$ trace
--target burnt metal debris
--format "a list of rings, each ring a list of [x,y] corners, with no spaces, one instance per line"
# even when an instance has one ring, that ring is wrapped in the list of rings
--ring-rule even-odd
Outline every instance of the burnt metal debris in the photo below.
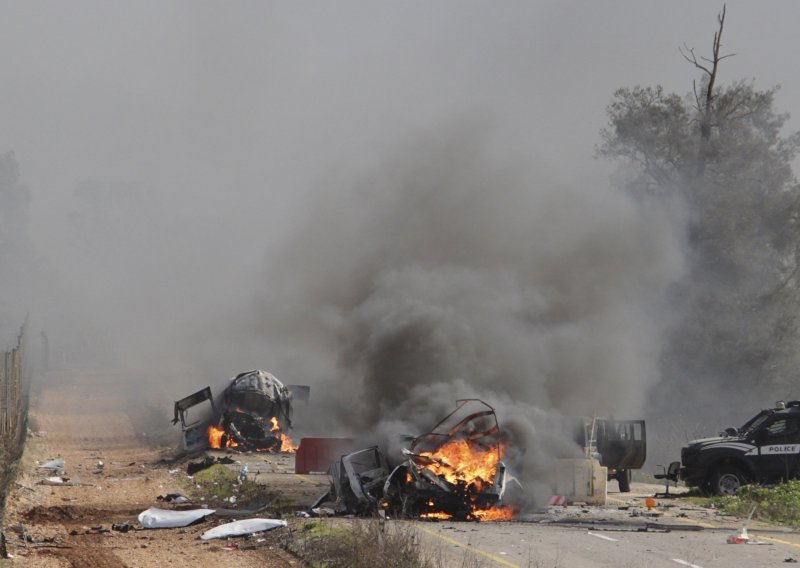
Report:
[[[333,502],[336,513],[363,515],[381,510],[390,515],[400,517],[445,518],[457,520],[475,520],[483,518],[485,512],[501,503],[505,491],[506,469],[501,459],[503,444],[495,410],[479,399],[457,400],[457,407],[426,434],[410,439],[403,453],[404,460],[392,466],[377,445],[342,456],[330,468],[331,488],[312,505],[312,510],[327,502]]]
[[[187,463],[187,474],[191,476],[198,472],[209,468],[217,464],[231,464],[235,461],[225,456],[221,457],[206,456],[203,460]]]
[[[261,370],[253,370],[233,376],[216,403],[209,386],[175,402],[173,425],[181,422],[184,451],[191,452],[202,450],[208,447],[222,448],[229,447],[244,451],[281,451],[284,438],[292,426],[292,391],[273,375]],[[200,418],[193,420],[189,417],[189,409],[199,406],[207,401],[208,405],[198,413]],[[307,399],[309,387],[296,386]]]

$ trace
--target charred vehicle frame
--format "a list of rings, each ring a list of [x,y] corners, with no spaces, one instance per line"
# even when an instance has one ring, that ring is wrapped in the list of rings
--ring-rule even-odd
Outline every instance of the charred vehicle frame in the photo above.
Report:
[[[401,517],[438,517],[460,520],[476,520],[501,502],[505,491],[506,468],[502,460],[503,443],[495,409],[479,399],[458,400],[456,408],[427,433],[411,439],[407,449],[403,449],[404,461],[391,469],[384,455],[377,446],[358,451],[341,457],[331,468],[331,489],[316,502],[313,509],[326,501],[333,501],[337,513],[365,514],[381,509],[390,515]],[[481,405],[482,410],[466,413],[468,406]]]
[[[202,450],[210,446],[214,448],[230,447],[245,451],[281,451],[286,435],[292,426],[292,392],[272,374],[259,370],[252,370],[233,377],[223,392],[219,402],[215,403],[209,386],[204,389],[175,402],[173,425],[181,421],[184,449],[188,451]],[[210,404],[210,409],[200,413],[202,418],[191,422],[188,413],[189,409],[207,400]]]

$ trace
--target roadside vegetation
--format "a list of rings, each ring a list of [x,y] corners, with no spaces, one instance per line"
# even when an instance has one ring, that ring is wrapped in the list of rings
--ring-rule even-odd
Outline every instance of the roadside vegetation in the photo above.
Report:
[[[684,497],[699,506],[715,508],[725,514],[745,518],[752,514],[752,519],[780,524],[800,529],[800,480],[791,480],[771,487],[756,485],[749,485],[741,487],[734,496],[726,496],[702,497],[696,491]]]
[[[292,514],[297,506],[294,502],[281,496],[262,485],[239,475],[225,465],[216,464],[195,474],[193,483],[187,484],[186,493],[196,502],[202,502],[206,505],[216,508],[227,508],[248,509],[270,516],[281,518]]]
[[[800,528],[800,480],[791,480],[771,487],[766,487],[755,485],[748,485],[740,488],[735,496],[715,497],[711,499],[712,504],[718,509],[727,514],[742,517],[747,517],[753,512],[752,518],[786,525],[796,528]]]
[[[372,568],[378,566],[385,568],[441,568],[447,564],[438,549],[425,547],[421,542],[416,530],[408,524],[392,523],[386,524],[377,519],[373,520],[352,519],[347,521],[332,519],[314,519],[305,523],[297,530],[287,548],[311,568]],[[461,568],[480,568],[481,562],[467,551],[462,559]]]

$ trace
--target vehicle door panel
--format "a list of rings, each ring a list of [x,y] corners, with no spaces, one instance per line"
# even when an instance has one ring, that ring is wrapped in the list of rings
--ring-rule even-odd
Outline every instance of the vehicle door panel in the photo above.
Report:
[[[776,416],[764,425],[757,435],[757,441],[759,448],[759,467],[760,477],[765,481],[773,481],[797,477],[800,463],[800,424],[797,416]]]

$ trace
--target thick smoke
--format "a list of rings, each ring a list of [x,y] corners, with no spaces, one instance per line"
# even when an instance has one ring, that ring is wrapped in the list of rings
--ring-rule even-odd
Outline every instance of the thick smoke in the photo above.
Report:
[[[294,352],[281,364],[293,381],[301,375],[316,384],[319,424],[329,428],[335,417],[343,432],[377,440],[398,433],[422,434],[464,397],[478,397],[497,407],[501,425],[512,433],[517,449],[525,452],[526,479],[537,478],[554,457],[577,451],[563,427],[565,417],[596,416],[638,417],[649,388],[656,383],[663,292],[682,270],[681,246],[669,214],[634,202],[602,183],[581,188],[560,187],[538,172],[535,164],[500,157],[519,153],[495,141],[483,124],[448,125],[393,152],[379,168],[350,183],[346,180],[324,182],[314,196],[307,217],[268,269],[270,285],[261,299],[261,329],[275,352]]]
[[[30,190],[21,178],[18,163],[13,152],[0,153],[0,351],[11,348],[16,343],[18,334],[29,313],[32,300],[42,287],[36,277],[41,276],[30,235],[29,221],[30,207]]]

